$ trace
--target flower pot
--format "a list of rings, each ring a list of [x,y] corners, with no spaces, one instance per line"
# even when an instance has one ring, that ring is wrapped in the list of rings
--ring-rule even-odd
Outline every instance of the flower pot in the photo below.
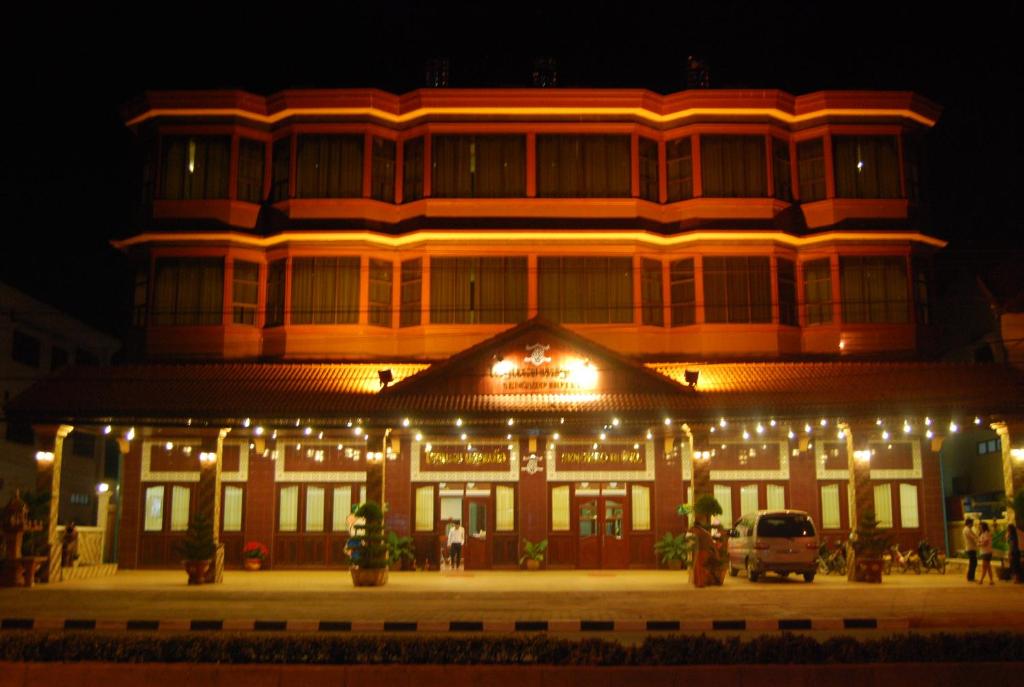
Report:
[[[351,576],[354,586],[382,586],[386,584],[388,579],[388,568],[370,569],[354,568],[350,569]]]
[[[204,560],[202,561],[184,561],[184,566],[188,576],[188,585],[201,585],[211,565],[211,560]]]
[[[854,557],[853,581],[872,583],[882,583],[882,577],[883,561],[881,557],[871,557],[860,555]]]
[[[682,569],[682,561],[678,559],[675,559],[667,561],[666,565],[669,570],[678,571]]]
[[[248,557],[244,559],[244,566],[245,570],[250,571],[259,571],[262,567],[262,559],[255,557]]]
[[[540,569],[540,561],[533,559],[527,559],[525,562],[527,570],[532,571],[536,571]]]

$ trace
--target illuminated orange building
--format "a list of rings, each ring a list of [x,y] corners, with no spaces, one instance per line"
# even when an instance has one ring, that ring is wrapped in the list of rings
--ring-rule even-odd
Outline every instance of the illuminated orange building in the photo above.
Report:
[[[1024,478],[1009,454],[1021,408],[1020,379],[1001,368],[921,362],[937,348],[929,309],[931,258],[945,243],[923,232],[919,222],[922,138],[940,115],[936,104],[906,92],[689,91],[665,96],[641,90],[430,90],[398,96],[374,90],[300,90],[265,97],[237,92],[148,92],[124,113],[144,152],[144,219],[137,234],[115,242],[135,263],[135,363],[102,371],[74,370],[15,402],[13,411],[50,423],[42,442],[60,425],[119,432],[125,439],[120,561],[126,568],[174,565],[172,549],[208,481],[228,565],[238,564],[243,541],[265,541],[274,567],[342,566],[349,506],[383,491],[391,529],[414,537],[418,562],[438,563],[438,539],[453,518],[467,523],[469,568],[516,567],[523,540],[549,540],[549,567],[654,567],[654,540],[685,525],[675,511],[696,489],[717,496],[729,522],[756,508],[796,508],[810,511],[828,539],[846,536],[858,500],[868,499],[905,548],[923,539],[945,546],[945,523],[937,454],[943,436],[971,423],[1002,431],[1009,493]],[[865,493],[851,499],[856,472]]]

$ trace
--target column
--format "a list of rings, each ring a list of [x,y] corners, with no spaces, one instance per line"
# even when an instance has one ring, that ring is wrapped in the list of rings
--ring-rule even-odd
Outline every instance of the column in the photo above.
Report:
[[[522,554],[522,539],[535,543],[548,538],[549,514],[548,486],[545,469],[546,462],[544,449],[549,436],[543,435],[539,437],[523,437],[519,439],[520,451],[519,472],[519,494],[518,513],[519,535],[518,552]],[[544,560],[545,567],[550,559],[550,549]],[[530,459],[536,456],[536,462]]]
[[[1024,526],[1024,513],[1014,513],[1012,506],[1012,500],[1015,495],[1024,490],[1024,422],[1016,421],[997,421],[990,425],[1000,438],[1002,457],[1004,484],[1007,501],[1007,519],[1015,519],[1018,527]],[[1018,448],[1013,448],[1011,441],[1018,441]]]
[[[204,436],[200,454],[200,477],[197,489],[196,513],[205,515],[211,521],[213,540],[216,546],[214,560],[205,579],[205,583],[222,583],[223,577],[224,551],[219,539],[221,520],[221,484],[223,449],[223,441],[230,428],[217,430],[217,434]]]
[[[61,543],[57,531],[60,496],[60,484],[63,444],[65,439],[74,428],[69,425],[38,425],[33,427],[36,440],[37,481],[36,486],[37,494],[50,493],[49,507],[42,519],[42,531],[46,537],[46,544],[43,550],[49,559],[44,565],[41,576],[43,582],[55,582],[61,580]]]
[[[688,429],[684,424],[683,433],[678,450],[670,450],[667,440],[661,447],[655,441],[653,458],[655,462],[654,509],[655,540],[662,538],[666,532],[677,533],[683,530],[684,522],[677,513],[677,507],[686,500],[683,477],[683,462],[690,460],[691,452],[687,450],[689,442]]]
[[[851,532],[855,532],[859,525],[861,516],[868,510],[873,511],[873,493],[870,482],[870,449],[868,443],[870,429],[866,426],[851,426],[844,422],[840,422],[839,427],[845,435],[849,473],[848,500]],[[848,545],[847,549],[848,573],[848,581],[868,581],[859,576],[853,548]]]
[[[139,539],[142,526],[141,515],[143,506],[141,488],[141,441],[132,442],[124,438],[118,438],[118,445],[122,460],[121,485],[119,500],[120,521],[117,534],[116,548],[119,569],[134,569],[138,567]]]
[[[411,496],[411,468],[412,438],[407,434],[400,439],[392,437],[391,443],[392,453],[385,457],[387,475],[384,486],[385,498],[388,508],[385,514],[386,529],[395,531],[398,536],[412,536],[413,525],[411,516],[414,505]]]

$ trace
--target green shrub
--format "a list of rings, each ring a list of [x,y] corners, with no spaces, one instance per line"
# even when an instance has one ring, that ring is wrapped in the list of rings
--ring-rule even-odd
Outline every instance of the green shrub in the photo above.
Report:
[[[362,569],[382,569],[388,567],[388,550],[383,527],[383,512],[380,506],[371,500],[360,506],[355,513],[356,517],[365,519],[365,525],[357,528],[355,539],[360,542],[360,551],[358,561],[358,567]]]

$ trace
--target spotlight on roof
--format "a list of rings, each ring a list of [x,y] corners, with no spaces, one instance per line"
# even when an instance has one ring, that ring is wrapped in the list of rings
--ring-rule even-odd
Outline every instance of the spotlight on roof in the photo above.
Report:
[[[700,374],[699,370],[685,370],[684,374],[684,378],[685,382],[691,389],[695,388],[698,382]]]
[[[382,389],[387,387],[394,379],[391,369],[383,369],[378,371],[378,376],[380,383]]]

